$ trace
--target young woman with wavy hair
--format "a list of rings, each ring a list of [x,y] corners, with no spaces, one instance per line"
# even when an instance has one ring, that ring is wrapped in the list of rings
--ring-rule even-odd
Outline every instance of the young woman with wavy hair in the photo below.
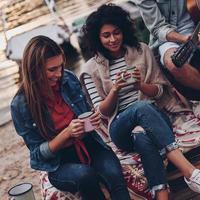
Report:
[[[111,200],[130,200],[129,194],[124,179],[120,163],[113,151],[108,147],[98,135],[95,130],[89,132],[85,132],[83,120],[78,118],[80,114],[91,111],[87,103],[79,82],[75,75],[68,70],[64,70],[65,64],[65,58],[63,52],[54,41],[44,36],[38,36],[31,39],[24,52],[22,64],[22,72],[23,76],[22,85],[12,101],[11,108],[12,117],[16,131],[19,135],[23,137],[25,143],[30,151],[30,163],[32,168],[38,170],[47,171],[49,180],[53,186],[63,191],[73,192],[80,192],[83,200],[105,200],[105,196],[101,190],[99,183],[104,183],[110,193]],[[99,128],[100,120],[99,111],[95,111],[90,117],[90,121],[93,127]]]

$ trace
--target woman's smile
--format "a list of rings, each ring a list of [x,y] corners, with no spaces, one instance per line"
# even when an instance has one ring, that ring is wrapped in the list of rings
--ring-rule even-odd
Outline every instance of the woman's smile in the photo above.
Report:
[[[63,58],[62,55],[57,55],[59,56],[50,57],[52,58],[47,59],[46,66],[46,70],[47,76],[49,83],[50,86],[54,86],[58,82],[62,75],[63,62]]]
[[[101,27],[99,35],[100,40],[104,48],[108,50],[113,57],[117,57],[122,54],[121,53],[123,49],[122,46],[123,40],[123,36],[122,32],[118,27],[111,24],[106,24]]]

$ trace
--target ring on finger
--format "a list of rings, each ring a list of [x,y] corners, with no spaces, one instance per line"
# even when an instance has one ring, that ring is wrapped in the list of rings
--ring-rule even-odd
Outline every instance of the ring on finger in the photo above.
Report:
[[[126,81],[126,78],[124,77],[124,73],[121,73],[120,77],[121,75],[121,80]]]

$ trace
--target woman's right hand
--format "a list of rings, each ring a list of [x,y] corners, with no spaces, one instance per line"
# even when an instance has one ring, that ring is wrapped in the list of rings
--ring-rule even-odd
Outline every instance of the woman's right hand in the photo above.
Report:
[[[69,134],[71,138],[77,138],[81,137],[84,133],[84,121],[80,119],[73,119],[70,123],[66,129]]]
[[[118,93],[123,87],[127,86],[127,81],[125,80],[131,77],[131,74],[125,71],[121,71],[115,75],[115,79],[111,89],[109,93],[103,101],[102,100],[99,106],[99,109],[102,115],[109,117],[111,117],[113,114],[116,108],[116,106],[118,102]]]
[[[122,88],[126,86],[127,86],[127,84],[126,79],[130,78],[131,74],[126,71],[121,71],[123,72],[118,72],[115,77],[115,81],[113,85],[113,89],[116,91],[118,91]]]
[[[49,142],[49,147],[52,152],[56,152],[60,149],[68,147],[74,144],[74,139],[83,137],[84,131],[84,122],[80,119],[73,119],[68,126],[59,133],[55,138],[50,141]]]

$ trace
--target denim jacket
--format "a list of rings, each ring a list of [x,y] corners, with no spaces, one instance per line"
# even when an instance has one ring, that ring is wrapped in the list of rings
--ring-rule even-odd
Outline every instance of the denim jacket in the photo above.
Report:
[[[187,10],[186,5],[186,0],[137,0],[133,1],[135,2],[139,9],[145,24],[149,30],[150,32],[150,42],[149,44],[151,48],[155,48],[168,40],[166,40],[166,36],[169,32],[173,31],[176,31],[185,35],[191,34],[194,28],[194,23],[191,18]]]
[[[16,131],[19,135],[23,137],[25,143],[30,151],[30,164],[33,169],[46,171],[50,172],[54,171],[59,167],[60,163],[60,158],[59,153],[52,153],[49,148],[48,143],[40,134],[35,122],[31,115],[27,105],[25,97],[23,93],[20,93],[15,96],[12,101],[11,106],[11,113],[13,121]],[[76,115],[77,116],[84,112],[89,111],[90,109],[87,103],[84,95],[81,89],[80,83],[76,76],[71,72],[65,69],[63,77],[61,81],[61,94],[64,100],[71,108]],[[91,133],[92,137],[100,143],[106,148],[108,148],[107,146],[96,132]],[[46,113],[47,120],[50,126],[52,122],[49,112],[47,108]]]

